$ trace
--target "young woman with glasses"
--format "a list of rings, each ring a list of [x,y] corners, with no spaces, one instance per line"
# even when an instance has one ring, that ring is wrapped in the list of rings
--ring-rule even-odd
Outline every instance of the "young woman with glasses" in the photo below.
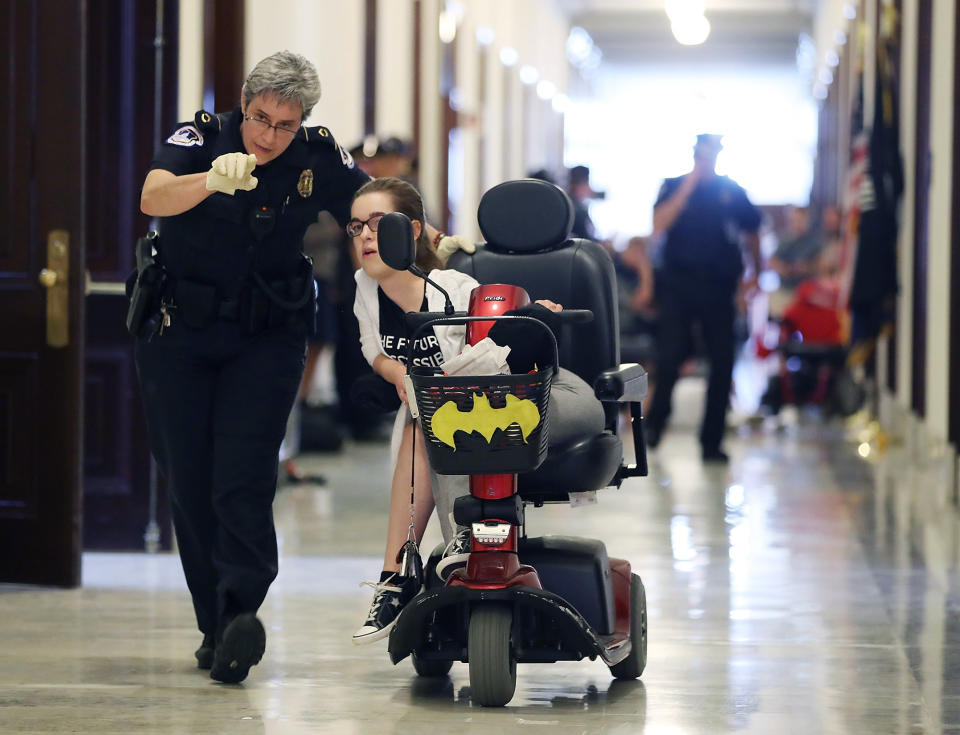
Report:
[[[389,519],[383,570],[378,583],[367,583],[376,589],[368,617],[352,638],[357,645],[377,641],[388,634],[402,607],[419,591],[419,581],[401,576],[397,555],[406,540],[410,517],[410,478],[411,454],[415,452],[414,520],[416,539],[420,540],[435,506],[432,478],[444,537],[448,541],[456,535],[449,517],[455,497],[469,492],[464,478],[431,476],[422,436],[413,441],[414,424],[406,404],[408,400],[404,386],[408,344],[404,313],[412,311],[443,311],[444,299],[440,292],[409,271],[393,270],[379,256],[377,232],[380,219],[390,212],[402,212],[411,220],[416,244],[416,264],[449,294],[455,309],[466,310],[471,290],[478,285],[473,278],[453,270],[440,270],[441,263],[427,233],[421,196],[411,184],[397,178],[379,178],[363,186],[355,196],[346,229],[362,267],[356,273],[357,289],[354,311],[359,323],[361,348],[373,371],[395,388],[399,407],[391,443],[393,470]],[[437,366],[461,353],[466,329],[462,326],[438,326],[425,332],[413,349],[414,364]]]
[[[411,220],[416,244],[416,264],[450,295],[455,311],[467,311],[471,291],[480,284],[470,276],[453,270],[439,270],[440,265],[426,233],[422,200],[415,188],[400,179],[381,178],[364,185],[355,196],[347,229],[362,266],[356,273],[357,289],[354,310],[360,325],[362,352],[377,374],[394,387],[400,404],[391,442],[393,465],[389,518],[383,569],[378,583],[364,583],[376,589],[365,623],[352,635],[354,644],[365,644],[387,636],[403,607],[419,592],[420,580],[403,576],[398,553],[406,540],[410,519],[410,462],[414,459],[414,528],[417,541],[421,539],[434,506],[447,547],[436,571],[443,577],[466,560],[470,547],[470,529],[456,527],[451,516],[456,498],[469,492],[468,477],[437,475],[430,470],[422,434],[415,442],[404,381],[407,370],[408,333],[403,314],[413,311],[443,312],[444,295],[413,273],[390,269],[379,256],[377,232],[380,219],[390,212],[402,212]],[[567,442],[572,435],[601,433],[606,417],[590,386],[562,367],[551,390],[550,416],[551,444]],[[411,356],[415,365],[439,366],[461,353],[465,342],[465,326],[437,326],[421,334]],[[543,350],[543,332],[502,324],[491,329],[490,336],[496,343],[512,347],[508,362],[513,373],[530,371]],[[544,299],[513,312],[539,318],[558,333],[555,313],[563,306]]]

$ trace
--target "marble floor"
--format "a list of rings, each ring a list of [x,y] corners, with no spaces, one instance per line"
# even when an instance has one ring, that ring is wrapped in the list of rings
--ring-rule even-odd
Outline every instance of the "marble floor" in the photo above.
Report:
[[[530,511],[527,531],[603,537],[612,555],[628,558],[645,582],[649,607],[649,659],[642,681],[614,682],[600,661],[520,666],[516,696],[508,707],[493,711],[472,704],[466,664],[455,664],[448,679],[418,681],[408,661],[392,667],[382,643],[356,648],[349,639],[366,611],[371,591],[357,585],[379,573],[387,465],[384,445],[352,445],[340,454],[307,456],[304,468],[326,474],[327,485],[283,487],[275,504],[282,554],[279,577],[260,613],[268,632],[267,656],[242,686],[218,686],[194,667],[192,652],[199,641],[177,559],[173,555],[86,554],[81,590],[0,587],[0,733],[224,733],[253,734],[437,732],[636,733],[663,735],[738,733],[871,734],[960,732],[960,523],[941,476],[908,460],[900,446],[862,458],[842,426],[805,417],[780,432],[769,426],[741,427],[728,441],[733,460],[727,468],[701,466],[691,418],[682,413],[651,460],[651,475],[602,494],[597,505],[575,508],[556,506]],[[696,416],[696,385],[680,389]],[[431,527],[427,545],[439,536]]]

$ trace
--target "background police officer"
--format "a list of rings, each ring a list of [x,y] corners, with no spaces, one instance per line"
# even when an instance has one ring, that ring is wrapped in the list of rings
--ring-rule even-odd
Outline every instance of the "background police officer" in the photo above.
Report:
[[[654,233],[665,233],[658,291],[660,318],[658,348],[657,383],[646,421],[648,445],[656,446],[670,416],[672,392],[682,363],[689,354],[692,325],[699,323],[710,364],[709,380],[700,438],[703,460],[726,462],[728,458],[721,448],[731,385],[734,357],[735,296],[744,270],[740,242],[741,236],[749,254],[751,270],[748,288],[754,287],[759,265],[759,227],[762,216],[749,201],[743,189],[729,178],[715,174],[716,159],[721,147],[719,135],[699,135],[694,150],[694,169],[684,176],[665,180],[654,207]]]
[[[199,111],[194,122],[181,124],[158,151],[142,188],[141,210],[159,218],[158,259],[168,274],[159,318],[147,321],[137,338],[135,355],[155,455],[170,488],[178,547],[204,643],[196,652],[199,668],[211,668],[211,678],[226,682],[242,681],[265,649],[265,630],[255,614],[277,572],[277,546],[272,511],[277,478],[278,452],[303,369],[306,337],[314,309],[312,273],[300,250],[305,230],[325,208],[345,226],[353,193],[368,180],[325,128],[301,126],[321,95],[316,70],[303,56],[281,51],[259,62],[244,82],[240,108],[220,115]]]

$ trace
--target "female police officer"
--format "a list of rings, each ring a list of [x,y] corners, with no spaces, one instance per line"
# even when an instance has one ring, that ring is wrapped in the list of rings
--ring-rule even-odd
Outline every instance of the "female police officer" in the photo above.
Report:
[[[244,83],[240,108],[225,114],[197,113],[194,122],[181,124],[157,153],[142,189],[141,211],[160,218],[156,258],[165,271],[156,312],[136,328],[136,362],[147,414],[153,450],[170,489],[179,550],[203,642],[196,654],[199,668],[211,668],[211,677],[222,682],[240,682],[265,651],[265,630],[255,614],[277,572],[277,545],[272,513],[279,448],[304,365],[305,339],[314,310],[312,271],[300,251],[305,230],[325,208],[345,226],[354,192],[369,179],[323,127],[302,127],[320,95],[317,71],[303,56],[280,51],[257,64]]]
[[[179,550],[203,642],[196,654],[199,668],[211,668],[211,677],[221,682],[241,682],[265,650],[265,631],[255,614],[277,572],[277,545],[272,513],[279,449],[304,366],[306,335],[314,317],[313,269],[300,252],[304,231],[325,208],[345,227],[354,192],[369,179],[325,128],[301,126],[321,95],[316,70],[303,56],[281,51],[259,62],[244,82],[240,107],[224,115],[198,112],[193,123],[181,123],[157,153],[142,188],[141,211],[160,218],[156,258],[163,277],[154,280],[155,309],[143,310],[144,319],[129,326],[137,335],[135,355],[155,457],[169,485]],[[472,243],[428,229],[442,259],[459,247],[472,250]]]

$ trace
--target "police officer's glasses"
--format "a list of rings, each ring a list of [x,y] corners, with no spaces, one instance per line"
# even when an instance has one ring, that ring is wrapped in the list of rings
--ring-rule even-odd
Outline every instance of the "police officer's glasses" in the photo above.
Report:
[[[278,136],[294,137],[297,133],[299,128],[292,129],[281,125],[273,125],[267,121],[261,118],[249,116],[244,116],[244,120],[248,122],[259,132],[264,132],[272,128]]]
[[[385,213],[376,213],[366,220],[352,219],[346,224],[346,231],[349,236],[354,237],[360,236],[363,230],[364,226],[369,226],[372,233],[377,233],[378,225]]]

